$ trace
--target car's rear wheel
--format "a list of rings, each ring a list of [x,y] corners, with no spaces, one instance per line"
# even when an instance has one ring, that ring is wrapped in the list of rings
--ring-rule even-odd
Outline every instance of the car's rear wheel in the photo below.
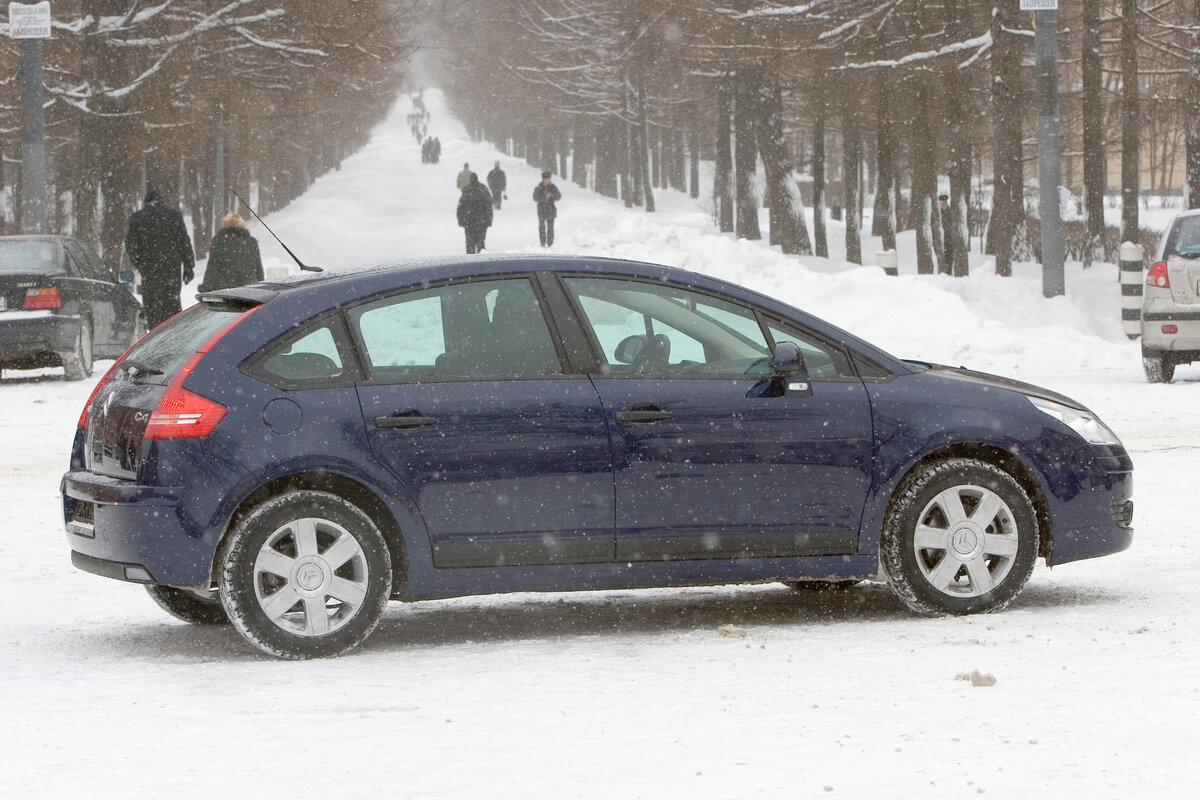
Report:
[[[1147,380],[1152,383],[1168,383],[1172,381],[1176,364],[1170,353],[1143,349],[1142,354],[1142,363]]]
[[[388,547],[377,527],[365,513],[348,501],[329,493],[305,490],[286,493],[260,504],[239,521],[223,543],[219,557],[219,584],[221,601],[236,629],[260,650],[282,658],[297,659],[332,656],[346,652],[361,643],[376,628],[389,599],[392,579]]]
[[[72,381],[82,380],[91,376],[93,369],[93,341],[90,325],[86,319],[81,321],[74,348],[61,356],[63,364],[65,380]]]
[[[171,587],[156,585],[146,585],[146,591],[159,606],[173,616],[189,624],[208,625],[226,624],[230,621],[221,603],[214,592],[210,598],[202,598],[188,591]]]
[[[928,616],[998,611],[1010,604],[1027,583],[1037,559],[1039,540],[1037,516],[1028,495],[1012,476],[992,464],[972,459],[953,458],[921,466],[904,479],[894,496],[884,524],[880,555],[894,593],[912,610]]]

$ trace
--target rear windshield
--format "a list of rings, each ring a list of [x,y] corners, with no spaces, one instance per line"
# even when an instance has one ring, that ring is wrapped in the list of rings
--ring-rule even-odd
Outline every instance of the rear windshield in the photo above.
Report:
[[[1178,218],[1172,231],[1163,257],[1178,255],[1193,258],[1200,255],[1200,215],[1189,215]]]
[[[144,383],[166,384],[196,351],[221,329],[246,311],[246,307],[204,302],[191,307],[163,323],[138,342],[121,361],[121,370],[130,378]]]
[[[42,241],[0,240],[0,273],[34,272],[43,273],[55,272],[57,268],[54,243],[50,241]]]

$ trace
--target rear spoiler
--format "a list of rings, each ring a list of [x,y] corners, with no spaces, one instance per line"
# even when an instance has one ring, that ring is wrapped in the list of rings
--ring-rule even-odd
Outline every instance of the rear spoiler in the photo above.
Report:
[[[261,284],[230,288],[206,292],[197,295],[197,299],[201,302],[216,303],[225,303],[247,308],[261,305],[270,301],[280,293],[279,289],[269,288]]]

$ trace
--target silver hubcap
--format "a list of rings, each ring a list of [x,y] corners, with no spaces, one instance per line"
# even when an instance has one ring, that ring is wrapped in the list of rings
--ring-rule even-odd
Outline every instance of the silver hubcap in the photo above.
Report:
[[[940,492],[922,511],[915,532],[913,546],[917,562],[924,577],[935,590],[957,597],[977,597],[990,591],[1004,580],[1013,566],[1018,550],[1017,529],[1011,510],[999,495],[981,486],[962,485]]]
[[[369,575],[365,555],[359,542],[344,528],[328,519],[306,518],[290,522],[272,533],[260,550],[254,563],[254,581],[256,596],[261,609],[274,624],[289,633],[308,637],[319,636],[334,632],[350,621],[362,606],[367,593]]]

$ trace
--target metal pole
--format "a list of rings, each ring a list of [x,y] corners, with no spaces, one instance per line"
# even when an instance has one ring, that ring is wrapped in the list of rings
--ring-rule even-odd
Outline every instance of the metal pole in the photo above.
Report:
[[[1057,11],[1035,11],[1035,55],[1038,101],[1038,138],[1039,214],[1041,226],[1041,257],[1043,272],[1043,293],[1047,298],[1065,294],[1063,228],[1059,207],[1058,188],[1061,182],[1061,146],[1057,54]]]
[[[22,175],[21,192],[21,210],[22,230],[26,233],[47,233],[46,180],[44,140],[43,78],[42,39],[22,39],[21,44],[21,58],[18,75],[21,88],[24,120],[21,135]]]

